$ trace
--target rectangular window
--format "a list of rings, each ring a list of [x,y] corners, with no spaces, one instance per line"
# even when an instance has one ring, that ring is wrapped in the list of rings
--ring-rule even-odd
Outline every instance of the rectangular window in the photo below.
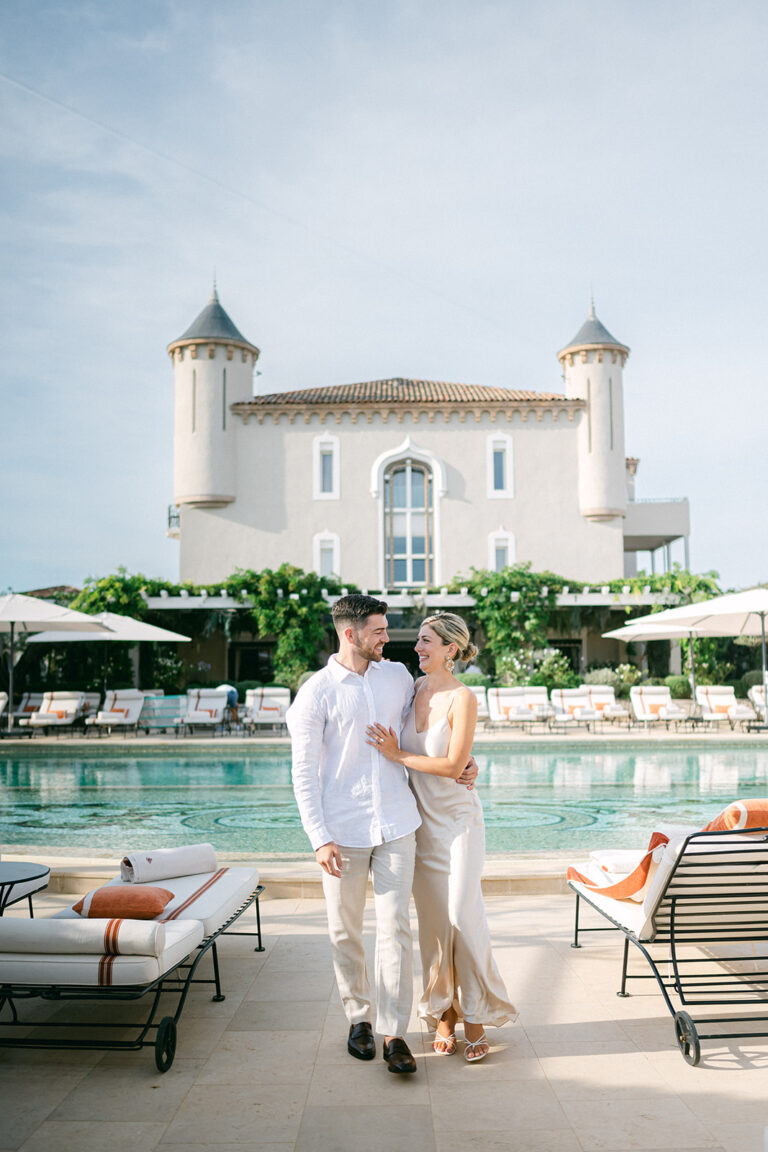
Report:
[[[223,373],[222,407],[222,429],[226,431],[226,393],[227,389],[226,370],[224,368]]]
[[[506,453],[504,447],[495,447],[493,451],[493,486],[495,491],[500,492],[505,490],[506,486]]]
[[[320,547],[320,576],[327,577],[334,575],[334,548],[332,543],[323,543]]]
[[[495,571],[500,572],[508,566],[509,550],[507,544],[495,544]]]
[[[325,494],[329,494],[333,492],[333,450],[322,449],[320,454],[321,476],[321,492]]]

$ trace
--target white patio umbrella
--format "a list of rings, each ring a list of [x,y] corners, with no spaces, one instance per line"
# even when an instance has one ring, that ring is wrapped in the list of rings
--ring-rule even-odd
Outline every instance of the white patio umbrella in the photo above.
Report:
[[[9,684],[8,731],[12,728],[14,669],[15,657],[15,641],[18,633],[37,632],[54,628],[61,632],[108,633],[108,626],[94,617],[33,597],[12,593],[0,596],[0,631],[10,634],[9,655]]]
[[[768,614],[768,589],[759,587],[669,609],[631,621],[633,625],[644,625],[662,628],[667,626],[689,628],[696,636],[761,636],[762,683],[766,701],[768,699],[768,666],[766,658],[766,618]]]
[[[30,638],[30,643],[50,644],[67,643],[78,641],[87,642],[96,640],[110,642],[120,642],[132,644],[150,641],[155,642],[187,642],[191,639],[184,635],[152,625],[137,619],[104,611],[90,618],[102,623],[105,631],[97,636],[82,633],[66,632],[55,630],[41,632]]]
[[[683,625],[669,625],[665,628],[661,625],[655,625],[655,618],[662,613],[632,621],[623,627],[602,634],[604,638],[614,638],[626,643],[633,642],[645,642],[657,640],[676,640],[685,639],[692,640],[695,636],[705,634]],[[693,647],[689,646],[691,695],[695,706],[695,698],[696,686]]]

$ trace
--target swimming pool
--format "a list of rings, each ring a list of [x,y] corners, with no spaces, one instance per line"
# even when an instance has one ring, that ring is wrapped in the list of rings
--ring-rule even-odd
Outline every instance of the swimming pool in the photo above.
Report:
[[[290,761],[287,749],[67,749],[45,748],[0,753],[0,810],[3,845],[115,852],[209,839],[219,851],[303,855],[309,850],[290,787]],[[478,750],[479,788],[485,810],[488,852],[551,851],[639,843],[660,819],[695,825],[706,824],[731,798],[768,795],[768,750],[744,744],[710,749],[681,746],[593,745],[567,746],[500,745]]]
[[[224,748],[219,745],[204,749],[112,748],[0,750],[0,813],[3,845],[117,853],[133,849],[208,839],[220,852],[304,855],[310,848],[301,828],[291,788],[289,750],[281,748]],[[492,746],[476,751],[481,771],[479,788],[486,816],[489,853],[543,852],[640,843],[660,819],[702,826],[731,798],[768,795],[768,748],[741,745],[707,748],[669,744],[661,746],[591,744],[570,746]]]

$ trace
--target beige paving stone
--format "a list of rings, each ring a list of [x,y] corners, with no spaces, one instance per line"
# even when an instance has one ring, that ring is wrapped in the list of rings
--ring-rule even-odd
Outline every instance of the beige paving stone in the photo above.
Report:
[[[628,1037],[616,1022],[607,1020],[526,1024],[521,1020],[521,1024],[536,1052],[540,1045],[547,1046],[555,1044],[575,1044],[601,1042],[606,1043],[625,1044]]]
[[[16,1149],[35,1132],[40,1125],[68,1095],[80,1078],[78,1068],[78,1076],[74,1077],[52,1072],[48,1083],[39,1083],[34,1094],[9,1087],[1,1092],[2,1106],[0,1108],[0,1149]]]
[[[140,1122],[110,1123],[101,1120],[84,1121],[46,1121],[22,1145],[19,1152],[106,1152],[151,1152],[156,1146],[165,1129],[165,1124]]]
[[[107,1122],[125,1123],[139,1119],[143,1122],[166,1124],[193,1086],[197,1069],[175,1064],[169,1073],[158,1072],[152,1059],[141,1063],[121,1064],[100,1064],[89,1072],[50,1115],[49,1119],[59,1121],[85,1121],[98,1117]],[[130,1077],[130,1090],[126,1090],[126,1080]]]
[[[719,1142],[708,1128],[676,1097],[650,1095],[644,1098],[622,1098],[619,1105],[616,1098],[603,1100],[592,1097],[576,1100],[562,1100],[562,1106],[585,1152],[637,1152],[641,1149],[653,1148],[658,1152],[669,1149],[710,1149],[718,1147]]]
[[[199,1085],[188,1096],[176,1113],[161,1141],[161,1146],[179,1144],[249,1143],[255,1147],[265,1144],[295,1141],[299,1131],[307,1087],[292,1085],[270,1085],[263,1088],[257,1084],[246,1085]]]
[[[334,979],[331,972],[316,973],[274,970],[264,969],[257,977],[246,996],[246,1000],[264,1000],[271,1001],[282,1000],[291,1001],[298,995],[304,1000],[327,1000],[334,985]]]
[[[276,1031],[266,1034],[262,1031],[240,1032],[230,1031],[225,1034],[197,1076],[197,1084],[251,1084],[257,1081],[261,1084],[301,1084],[307,1082],[314,1068],[320,1036],[319,1032]]]
[[[530,1129],[520,1132],[513,1130],[483,1131],[481,1135],[471,1130],[459,1130],[448,1132],[437,1132],[436,1137],[436,1152],[462,1152],[479,1147],[484,1152],[582,1152],[580,1144],[575,1134],[570,1128],[550,1129],[538,1132]],[[463,1119],[459,1117],[457,1122],[464,1123]]]
[[[366,1104],[396,1107],[428,1106],[428,1086],[422,1059],[415,1053],[417,1061],[417,1073],[402,1075],[390,1073],[379,1051],[374,1061],[360,1061],[348,1056],[346,1063],[325,1064],[322,1060],[318,1060],[311,1078],[307,1100],[308,1107],[325,1107],[340,1108],[357,1106],[364,1100]]]
[[[768,1135],[768,1112],[761,1122],[733,1122],[726,1125],[713,1125],[713,1132],[720,1141],[723,1152],[764,1152]]]
[[[551,1087],[546,1081],[528,1079],[515,1082],[509,1089],[500,1092],[498,1081],[464,1083],[460,1086],[454,1083],[436,1086],[430,1083],[430,1096],[436,1132],[450,1131],[460,1115],[463,1128],[478,1133],[506,1128],[519,1131],[530,1129],[560,1129],[568,1127],[566,1116]],[[482,1066],[471,1070],[480,1073]]]
[[[327,1005],[323,1000],[307,1001],[287,1001],[283,1000],[272,1002],[261,1000],[244,1000],[240,1005],[228,1025],[227,1031],[283,1031],[292,1030],[300,1032],[309,1031],[317,1031],[323,1028],[328,1010]]]
[[[645,1056],[638,1052],[628,1052],[618,1056],[614,1053],[606,1054],[551,1055],[546,1057],[538,1054],[543,1072],[560,1100],[597,1098],[615,1101],[618,1092],[623,1100],[630,1097],[646,1098],[652,1093],[661,1097],[670,1096],[671,1092],[664,1079]]]
[[[303,1120],[294,1152],[388,1152],[416,1149],[420,1152],[435,1152],[436,1147],[430,1107],[402,1103],[398,1107],[361,1105],[335,1108],[309,1106],[305,1109]],[[399,1082],[410,1078],[391,1076]],[[400,1084],[401,1088],[406,1089],[407,1085]]]

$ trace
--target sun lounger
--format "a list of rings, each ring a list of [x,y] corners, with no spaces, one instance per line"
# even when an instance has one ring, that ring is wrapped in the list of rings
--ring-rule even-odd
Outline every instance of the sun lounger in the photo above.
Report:
[[[83,692],[55,691],[45,693],[40,709],[29,716],[29,726],[34,729],[70,728],[81,715],[85,698]]]
[[[551,689],[550,698],[554,713],[553,724],[558,725],[565,724],[573,726],[583,725],[587,728],[601,718],[599,712],[591,706],[587,686],[583,685],[577,688],[567,689]]]
[[[754,722],[757,718],[754,709],[744,702],[737,701],[734,688],[727,686],[696,686],[696,703],[700,710],[700,720],[712,725],[727,724],[733,729],[737,723],[745,723]]]
[[[674,1022],[677,1041],[685,1061],[695,1066],[700,1060],[700,1040],[768,1036],[768,957],[765,950],[768,896],[768,800],[735,802],[703,830],[661,825],[653,835],[646,850],[593,852],[589,859],[568,869],[568,882],[576,897],[573,947],[580,948],[581,933],[618,930],[625,935],[619,995],[626,997],[628,980],[655,979]],[[628,973],[629,945],[635,946],[650,967],[650,973]],[[609,926],[584,927],[579,920],[582,902],[602,916]],[[707,1012],[718,1005],[726,1014],[693,1018],[696,1009],[704,1007]],[[746,1007],[733,1014],[727,1009],[737,1005]]]
[[[609,685],[596,685],[588,684],[583,686],[586,691],[590,708],[599,715],[600,720],[618,721],[630,723],[631,718],[629,711],[616,701],[614,688]]]
[[[8,694],[5,692],[0,692],[0,716],[1,718],[6,709],[8,702]]]
[[[178,725],[179,729],[183,734],[185,729],[206,728],[214,732],[216,728],[223,724],[225,711],[227,704],[227,691],[223,689],[214,689],[203,688],[187,691],[186,710]]]
[[[82,712],[82,716],[86,718],[95,716],[98,711],[101,700],[101,694],[98,692],[85,692]]]
[[[105,695],[104,709],[97,712],[95,716],[87,717],[85,721],[86,732],[91,731],[98,732],[106,729],[109,734],[114,727],[127,731],[131,730],[135,731],[144,705],[144,694],[137,689],[109,690]]]
[[[258,726],[285,726],[285,716],[290,705],[290,689],[281,687],[264,687],[246,690],[245,706],[241,713],[242,722],[253,730]]]
[[[43,701],[44,693],[28,692],[23,694],[20,702],[13,714],[14,720],[20,724],[22,720],[27,721],[32,714],[40,709]]]
[[[187,696],[177,695],[160,696],[156,695],[145,695],[137,726],[148,733],[155,731],[171,731],[178,732],[180,723],[186,713],[187,703]]]
[[[224,933],[250,936],[257,941],[255,951],[263,951],[258,896],[263,890],[254,867],[235,867],[132,884],[115,877],[100,894],[128,889],[132,898],[137,890],[162,887],[174,896],[153,920],[138,920],[120,916],[86,919],[71,908],[50,918],[30,920],[8,917],[0,918],[0,1022],[5,1025],[0,1036],[0,1046],[36,1048],[132,1050],[154,1046],[156,1067],[163,1073],[169,1069],[175,1056],[177,1026],[191,985],[202,983],[215,985],[214,1002],[223,1000],[216,940]],[[26,1002],[38,1000],[61,1002],[97,1001],[104,1005],[104,1019],[55,1018],[42,1022],[38,1011],[25,1020],[23,1014]],[[146,1019],[129,1025],[109,1017],[109,1005],[138,1000],[151,994]],[[256,931],[234,931],[232,926],[251,905],[256,911]],[[212,978],[196,976],[201,960],[210,950],[213,963]],[[167,995],[176,995],[175,1011],[158,1019],[161,1010],[168,1011]]]
[[[748,690],[748,699],[754,708],[757,715],[764,723],[768,712],[766,708],[765,690],[762,684],[751,686]]]
[[[669,687],[662,685],[658,686],[641,685],[630,688],[630,702],[636,721],[645,725],[664,723],[668,729],[670,723],[677,724],[687,719],[687,712],[672,701]]]

